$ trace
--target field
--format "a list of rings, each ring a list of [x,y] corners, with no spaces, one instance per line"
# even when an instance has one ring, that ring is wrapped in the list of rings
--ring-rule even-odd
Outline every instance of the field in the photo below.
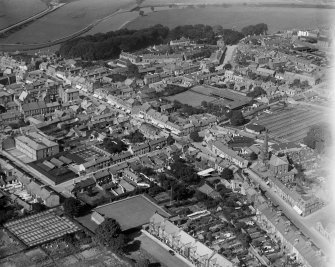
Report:
[[[124,8],[132,5],[136,2],[133,0],[124,0],[120,1],[116,0],[78,0],[76,1],[72,1],[66,5],[34,22],[28,25],[19,31],[12,34],[6,38],[0,39],[0,43],[39,43],[60,38],[74,33],[87,26],[98,19],[100,19],[109,15],[121,8]]]
[[[46,9],[47,7],[45,3],[44,3],[40,0],[0,0],[0,29],[1,29],[13,24],[33,15],[38,13]]]
[[[263,23],[267,24],[271,33],[280,30],[295,28],[307,28],[326,25],[330,23],[329,21],[335,10],[327,9],[301,8],[275,7],[248,7],[244,6],[218,7],[209,6],[204,8],[192,8],[186,7],[150,13],[143,17],[139,17],[133,21],[126,25],[128,29],[138,29],[143,28],[157,24],[162,24],[172,28],[181,25],[196,24],[221,25],[225,28],[231,28],[240,29],[248,25]]]
[[[310,127],[311,126],[321,122],[324,118],[324,114],[322,112],[314,110],[311,108],[287,108],[283,110],[282,109],[275,111],[273,114],[261,116],[252,122],[265,126],[269,130],[269,134],[273,137],[283,141],[301,141],[306,135]]]
[[[217,99],[213,97],[200,94],[197,93],[192,91],[188,91],[172,96],[166,98],[167,100],[172,101],[176,100],[183,104],[186,104],[194,107],[198,107],[202,105],[201,104],[202,101],[211,102]]]
[[[250,4],[278,3],[282,3],[293,4],[291,3],[300,4],[326,4],[330,3],[331,4],[335,2],[332,0],[205,0],[152,0],[145,0],[143,4],[142,3],[143,6],[150,5],[158,5],[179,4],[232,4],[243,4],[245,3]]]

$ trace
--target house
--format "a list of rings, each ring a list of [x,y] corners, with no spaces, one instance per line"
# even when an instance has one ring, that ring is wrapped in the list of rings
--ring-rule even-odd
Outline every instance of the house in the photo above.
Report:
[[[130,179],[130,180],[136,184],[140,182],[141,180],[141,178],[137,175],[131,171],[127,169],[123,171],[123,177],[126,178]]]
[[[161,148],[166,145],[167,141],[168,140],[164,137],[161,137],[161,138],[154,140],[149,141],[150,152],[151,151],[153,151]]]
[[[80,193],[91,190],[96,186],[96,182],[93,178],[90,178],[83,180],[75,184],[74,187],[71,192],[74,194],[79,193]]]
[[[135,144],[130,146],[129,149],[134,156],[137,156],[145,154],[149,152],[150,151],[150,147],[148,143],[143,143],[141,144]]]
[[[104,169],[104,170],[99,171],[95,173],[94,173],[93,177],[96,182],[99,186],[110,183],[112,180],[112,176],[110,172],[108,170]]]
[[[220,193],[219,193],[212,188],[212,187],[205,183],[205,184],[198,188],[197,190],[201,192],[209,197],[214,199],[221,198],[221,197]]]

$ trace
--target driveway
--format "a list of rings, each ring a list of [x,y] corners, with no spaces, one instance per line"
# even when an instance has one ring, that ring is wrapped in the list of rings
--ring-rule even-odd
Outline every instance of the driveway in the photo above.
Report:
[[[135,239],[141,241],[141,249],[145,250],[150,255],[163,265],[167,266],[168,267],[188,267],[195,266],[190,263],[189,264],[178,255],[176,254],[173,256],[169,253],[167,247],[159,241],[157,240],[152,239],[143,233],[138,237]]]

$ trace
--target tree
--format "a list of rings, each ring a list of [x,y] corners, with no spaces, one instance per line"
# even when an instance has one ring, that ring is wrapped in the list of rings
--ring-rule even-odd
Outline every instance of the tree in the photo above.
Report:
[[[190,138],[195,142],[201,142],[203,141],[203,137],[199,136],[199,133],[196,131],[194,131],[190,133]]]
[[[115,220],[111,218],[106,218],[97,228],[95,231],[96,236],[95,237],[96,241],[101,245],[106,246],[115,251],[120,251],[122,247],[123,247],[125,243],[125,239],[120,227],[119,223]]]
[[[167,138],[167,145],[169,146],[174,144],[175,142],[175,140],[171,135],[170,133],[169,136]]]
[[[68,215],[72,217],[75,217],[79,215],[80,209],[81,204],[79,200],[78,200],[73,197],[72,197],[65,199],[65,200],[63,204],[64,212]]]
[[[127,145],[120,140],[116,138],[112,138],[106,137],[105,139],[104,137],[103,144],[104,146],[109,152],[113,154],[116,153],[120,153],[127,150]]]
[[[254,152],[253,151],[250,155],[250,160],[257,160],[258,157],[257,154]]]
[[[154,8],[155,7],[151,6],[151,11],[154,12]]]
[[[209,72],[212,73],[216,72],[215,71],[215,66],[213,65],[212,64],[209,68]]]
[[[231,169],[227,168],[225,168],[221,173],[221,177],[229,181],[230,180],[234,179],[233,171]]]
[[[137,261],[135,265],[135,267],[149,267],[150,265],[150,261],[147,259],[141,259]]]
[[[232,110],[231,112],[231,116],[230,120],[231,124],[235,126],[239,126],[243,124],[244,122],[245,121],[242,113],[241,110]]]
[[[136,131],[132,133],[125,137],[132,143],[141,143],[145,141],[146,139],[142,133],[138,130],[136,130]]]
[[[222,35],[223,31],[223,27],[220,25],[215,25],[212,27],[215,34],[216,35]]]
[[[306,137],[303,140],[306,145],[311,148],[315,150],[319,153],[320,153],[324,152],[325,148],[329,147],[331,140],[331,132],[328,125],[324,124],[318,124],[313,126],[312,126],[308,132]]]
[[[144,16],[144,11],[142,10],[140,10],[139,13],[140,16]]]
[[[46,207],[42,204],[38,202],[37,203],[33,203],[32,206],[32,211],[36,212],[40,212],[46,209]]]
[[[138,66],[134,64],[131,63],[127,65],[127,70],[129,79],[130,78],[139,78],[140,76]]]
[[[227,63],[222,67],[226,70],[231,70],[232,69],[232,65],[229,63]]]

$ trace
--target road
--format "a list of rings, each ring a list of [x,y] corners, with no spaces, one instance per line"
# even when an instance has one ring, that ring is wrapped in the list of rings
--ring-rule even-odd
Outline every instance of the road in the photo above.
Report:
[[[170,267],[193,267],[194,265],[189,262],[189,263],[179,255],[178,254],[172,255],[168,252],[168,247],[160,242],[159,241],[157,242],[149,237],[142,233],[142,235],[135,239],[141,241],[141,248],[149,254],[163,265]]]
[[[249,169],[246,169],[245,172],[249,174],[249,176],[265,191],[269,193],[270,199],[273,203],[278,204],[283,212],[301,231],[305,235],[311,239],[313,243],[315,243],[323,252],[329,256],[331,255],[330,246],[329,242],[328,242],[310,225],[306,224],[303,217],[301,217],[298,213],[294,211],[292,207],[288,204],[273,191],[256,173]]]

